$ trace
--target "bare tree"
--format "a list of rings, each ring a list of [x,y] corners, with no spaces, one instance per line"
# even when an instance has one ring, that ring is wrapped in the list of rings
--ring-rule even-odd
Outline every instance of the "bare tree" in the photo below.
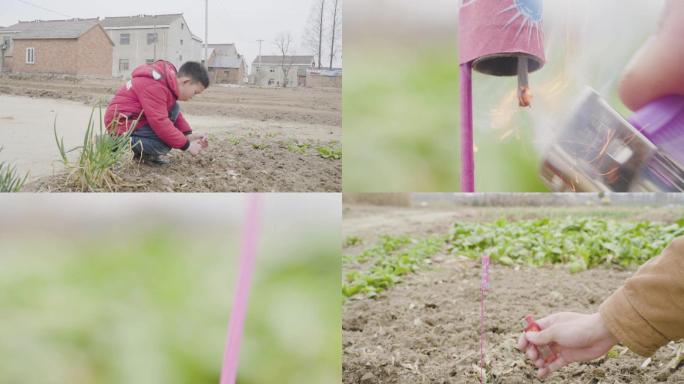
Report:
[[[316,54],[317,58],[317,64],[318,68],[321,68],[322,56],[323,54],[322,49],[325,38],[324,34],[325,30],[324,26],[325,16],[326,0],[313,0],[310,17],[309,18],[308,27],[305,33],[307,48]]]
[[[291,50],[293,45],[293,40],[292,36],[290,32],[284,32],[279,34],[274,42],[279,51],[281,55],[281,62],[280,64],[283,75],[283,80],[282,87],[287,87],[289,82],[289,74],[294,64]]]
[[[332,24],[330,30],[330,59],[329,68],[332,69],[333,67],[333,62],[339,48],[339,40],[341,35],[342,17],[341,7],[343,3],[339,0],[334,0],[331,19]]]

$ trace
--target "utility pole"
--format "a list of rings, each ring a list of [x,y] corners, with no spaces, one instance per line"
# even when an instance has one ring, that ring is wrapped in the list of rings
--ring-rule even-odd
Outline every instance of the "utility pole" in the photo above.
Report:
[[[5,51],[9,50],[9,40],[6,36],[0,44],[0,73],[4,73],[4,65]]]
[[[259,83],[257,73],[259,73],[260,69],[261,60],[262,50],[262,42],[265,40],[261,39],[256,40],[259,44],[259,51],[257,61],[257,66],[255,76],[255,83]]]
[[[153,32],[154,44],[153,48],[154,52],[153,57],[153,62],[157,60],[157,39],[156,20],[156,16],[152,16],[154,17],[153,28]]]
[[[332,33],[330,53],[330,64],[329,68],[332,69],[333,67],[333,63],[335,51],[335,45],[336,33],[337,23],[338,1],[340,0],[334,0],[333,18],[333,22],[331,31]]]
[[[205,37],[204,46],[204,63],[206,68],[208,68],[208,0],[205,0],[205,32],[204,39]]]

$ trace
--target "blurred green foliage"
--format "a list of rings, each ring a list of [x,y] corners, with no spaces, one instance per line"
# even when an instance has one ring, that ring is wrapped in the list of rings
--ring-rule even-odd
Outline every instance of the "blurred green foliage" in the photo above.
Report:
[[[416,50],[408,50],[397,46],[382,48],[359,45],[345,50],[345,77],[343,89],[344,166],[343,189],[349,192],[405,191],[409,192],[428,191],[432,192],[460,190],[459,180],[460,154],[459,142],[460,106],[459,66],[456,49],[447,49],[442,45],[426,45]],[[504,140],[500,138],[501,133],[479,127],[475,128],[476,158],[476,191],[547,191],[536,174],[540,163],[539,156],[533,145],[531,123],[517,117],[512,124],[516,134]],[[478,87],[478,77],[474,78],[475,115],[476,123],[482,121],[483,108],[493,108],[501,90],[516,89],[510,79],[499,80],[500,89],[496,95],[488,88]]]
[[[3,240],[0,277],[0,383],[42,383],[46,384],[125,383],[218,383],[237,266],[238,245],[233,237],[223,241],[216,237],[186,239],[179,232],[157,230],[125,233],[117,236],[98,236],[88,240],[45,239],[38,242]],[[328,233],[307,233],[306,237],[284,241],[264,240],[257,263],[243,341],[238,382],[243,383],[328,383],[341,381],[339,274],[340,268],[339,239]]]

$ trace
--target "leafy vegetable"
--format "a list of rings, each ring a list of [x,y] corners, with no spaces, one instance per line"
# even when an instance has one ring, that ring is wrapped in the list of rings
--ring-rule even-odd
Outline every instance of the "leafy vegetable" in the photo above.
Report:
[[[363,239],[357,236],[349,236],[345,239],[344,246],[346,247],[350,247],[359,245],[363,244]]]
[[[326,159],[332,159],[337,160],[341,159],[342,155],[342,151],[330,145],[326,146],[320,146],[316,147],[316,149],[321,157],[325,158]]]
[[[638,265],[657,255],[676,237],[684,234],[684,226],[682,221],[671,224],[656,223],[647,221],[629,222],[597,218],[575,217],[556,219],[543,219],[509,222],[503,219],[489,223],[455,223],[448,238],[449,252],[470,257],[478,257],[484,253],[488,253],[492,259],[506,265],[524,265],[537,266],[560,263],[568,264],[571,271],[575,272],[605,264],[624,267]]]
[[[406,236],[394,236],[384,235],[372,246],[356,255],[343,257],[345,271],[343,279],[342,293],[346,298],[362,294],[372,297],[399,282],[402,276],[415,271],[431,257],[442,250],[454,255],[477,258],[486,253],[496,262],[505,265],[525,265],[534,267],[551,264],[566,264],[571,272],[578,272],[601,265],[624,267],[640,265],[658,254],[676,237],[684,235],[684,218],[671,224],[646,221],[625,221],[593,217],[571,216],[566,217],[515,221],[500,220],[483,223],[459,222],[454,224],[449,234],[416,239]],[[347,238],[345,244],[356,243],[353,239]]]
[[[345,273],[342,289],[343,296],[349,297],[362,293],[372,297],[399,282],[401,276],[414,271],[429,258],[444,248],[444,236],[432,237],[420,240],[415,240],[405,236],[395,237],[384,235],[376,245],[356,256],[346,256],[345,260],[349,263],[361,264],[370,263],[367,267]]]

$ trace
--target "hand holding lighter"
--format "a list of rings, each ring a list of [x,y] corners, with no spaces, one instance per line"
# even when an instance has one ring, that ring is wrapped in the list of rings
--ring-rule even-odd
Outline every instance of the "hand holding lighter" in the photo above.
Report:
[[[554,191],[593,192],[684,192],[684,96],[670,96],[654,101],[638,111],[627,121],[592,89],[587,89],[560,133],[545,155],[540,173],[544,182]]]

